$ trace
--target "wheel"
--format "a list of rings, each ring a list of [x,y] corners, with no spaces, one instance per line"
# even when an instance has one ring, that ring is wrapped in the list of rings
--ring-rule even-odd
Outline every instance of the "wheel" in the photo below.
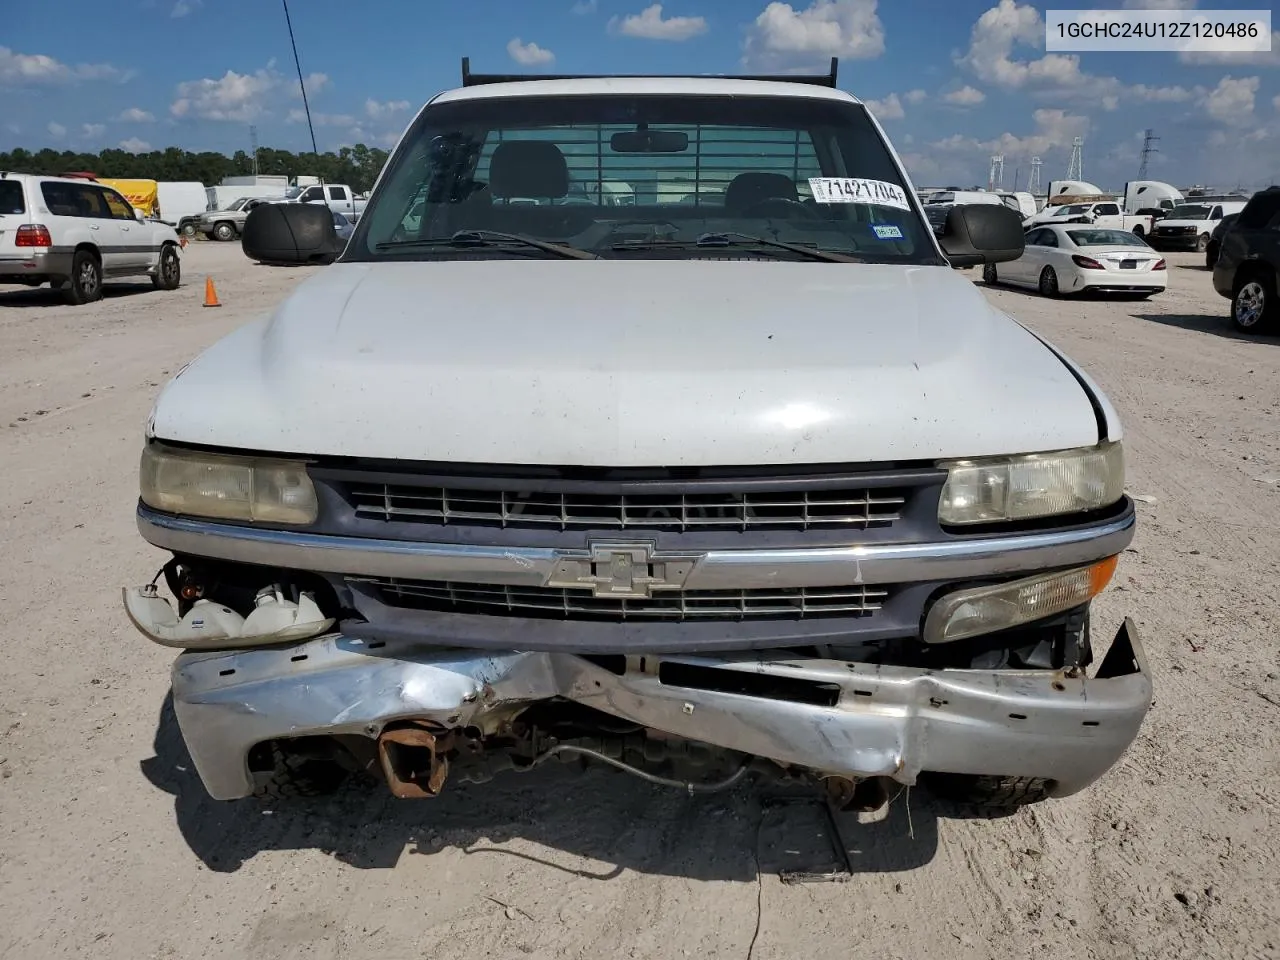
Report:
[[[1045,267],[1039,278],[1039,292],[1046,297],[1057,297],[1059,293],[1058,279],[1056,273],[1052,267]]]
[[[1206,251],[1208,247],[1210,239],[1210,235],[1207,233],[1203,233],[1198,236],[1196,247],[1196,251],[1202,253]]]
[[[189,238],[195,238],[197,231],[195,223],[191,222],[187,222],[182,225],[181,230],[181,234]]]
[[[1136,236],[1140,237],[1144,237],[1145,233],[1143,226],[1139,224],[1134,226],[1132,231]]]
[[[1255,275],[1244,277],[1238,284],[1232,303],[1232,321],[1236,328],[1245,332],[1255,333],[1271,329],[1275,324],[1277,309],[1277,299],[1274,277]]]
[[[181,276],[180,260],[176,248],[173,244],[166,244],[161,251],[155,274],[151,277],[153,285],[156,289],[169,290],[175,290],[179,287]]]
[[[278,744],[273,743],[270,747],[271,770],[255,772],[256,784],[253,796],[261,800],[273,800],[325,796],[336,792],[346,781],[350,775],[340,764],[329,758],[312,756],[301,753],[287,753],[281,750]]]
[[[216,239],[220,241],[230,241],[235,238],[236,232],[233,226],[229,223],[224,222],[218,224],[214,227],[213,234]]]
[[[80,305],[99,300],[102,296],[102,267],[97,255],[89,250],[77,250],[73,256],[71,277],[65,292],[66,297],[71,304]]]
[[[995,286],[998,282],[998,277],[996,265],[992,263],[989,263],[984,266],[983,273],[983,283],[989,286]]]
[[[1040,778],[1028,778],[976,775],[930,773],[921,776],[922,783],[933,793],[944,800],[992,812],[1008,811],[1047,800],[1052,781]]]

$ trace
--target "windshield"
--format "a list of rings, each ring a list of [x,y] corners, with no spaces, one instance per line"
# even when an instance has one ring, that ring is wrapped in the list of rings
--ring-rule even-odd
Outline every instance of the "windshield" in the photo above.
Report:
[[[307,188],[299,186],[295,186],[289,188],[284,195],[286,199],[295,199]]]
[[[1077,215],[1085,213],[1090,209],[1088,205],[1070,205],[1059,209],[1056,215]]]
[[[444,241],[462,231],[496,231],[584,249],[604,257],[727,257],[741,252],[710,252],[696,243],[707,235],[746,234],[886,263],[943,264],[901,172],[861,105],[812,98],[651,95],[597,95],[464,99],[428,107],[405,136],[358,225],[344,260],[375,260],[491,256],[555,256],[527,245],[452,245]],[[804,260],[803,254],[772,248],[760,255]]]
[[[1212,207],[1208,205],[1191,204],[1193,205],[1182,205],[1174,207],[1169,213],[1166,219],[1173,220],[1196,220],[1207,219]]]
[[[1091,230],[1071,230],[1066,233],[1076,245],[1081,247],[1104,246],[1124,246],[1145,247],[1149,246],[1141,238],[1130,232],[1121,230],[1095,229]]]

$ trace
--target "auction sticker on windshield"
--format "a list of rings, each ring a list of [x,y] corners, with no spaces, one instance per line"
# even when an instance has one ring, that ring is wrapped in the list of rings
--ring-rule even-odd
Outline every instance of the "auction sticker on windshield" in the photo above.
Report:
[[[865,203],[907,210],[911,209],[904,190],[898,185],[883,181],[860,178],[808,178],[815,201],[819,203]]]

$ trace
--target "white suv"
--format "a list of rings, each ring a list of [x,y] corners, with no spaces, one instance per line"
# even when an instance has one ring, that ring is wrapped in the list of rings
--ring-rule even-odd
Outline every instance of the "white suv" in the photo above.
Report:
[[[149,275],[158,289],[173,290],[179,286],[181,273],[179,239],[173,227],[160,222],[141,220],[120,193],[95,181],[0,172],[0,283],[17,283],[36,286],[47,282],[64,291],[71,303],[81,304],[101,299],[103,278]]]

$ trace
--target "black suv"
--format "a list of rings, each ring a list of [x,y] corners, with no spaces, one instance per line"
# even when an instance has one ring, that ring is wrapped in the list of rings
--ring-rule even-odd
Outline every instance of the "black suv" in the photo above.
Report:
[[[1212,270],[1217,262],[1221,249],[1221,242],[1222,238],[1238,219],[1239,214],[1227,214],[1211,232],[1209,241],[1205,251],[1206,262],[1206,269]]]
[[[1237,329],[1249,332],[1262,332],[1274,329],[1280,319],[1280,304],[1277,300],[1277,276],[1280,271],[1280,186],[1271,186],[1251,198],[1230,230],[1223,232],[1220,252],[1213,270],[1213,284],[1216,292],[1232,300],[1232,320]]]

